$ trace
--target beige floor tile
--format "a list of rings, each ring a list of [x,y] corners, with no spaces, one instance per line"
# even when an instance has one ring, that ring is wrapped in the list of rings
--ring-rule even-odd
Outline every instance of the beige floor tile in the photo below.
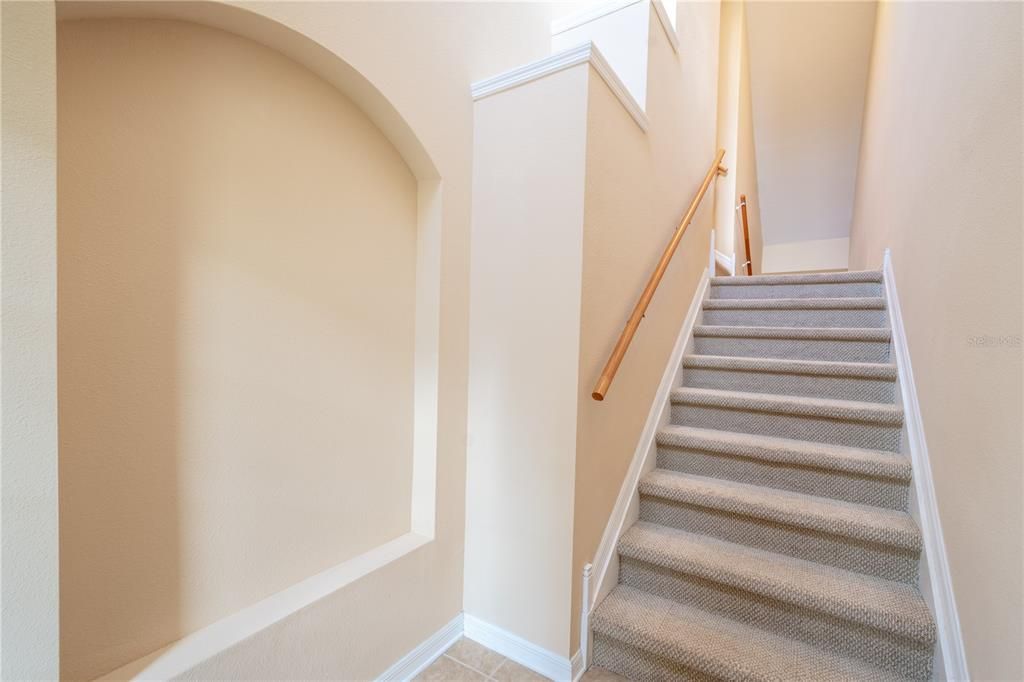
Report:
[[[463,637],[445,652],[446,655],[489,677],[506,659],[503,656],[472,640]]]
[[[581,682],[628,682],[627,678],[621,676],[615,673],[599,667],[592,667],[585,672],[581,679]]]
[[[549,679],[536,673],[529,669],[510,660],[506,660],[493,674],[492,677],[499,682],[541,682]]]
[[[487,677],[446,656],[442,655],[434,662],[413,679],[422,682],[479,682],[487,680]]]

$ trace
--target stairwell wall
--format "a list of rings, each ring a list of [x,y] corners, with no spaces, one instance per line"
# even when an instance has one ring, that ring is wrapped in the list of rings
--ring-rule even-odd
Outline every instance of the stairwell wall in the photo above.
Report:
[[[850,249],[850,269],[878,268],[885,248],[890,248],[898,288],[969,669],[973,679],[1020,679],[1024,674],[1020,652],[1022,633],[1022,408],[1022,185],[1022,7],[1016,3],[884,3],[879,4],[860,158]]]
[[[436,533],[433,541],[208,660],[187,676],[199,678],[287,677],[345,679],[372,679],[462,611],[463,532],[464,522],[469,245],[473,108],[469,83],[549,53],[552,6],[539,3],[233,3],[234,8],[271,20],[339,57],[376,87],[419,138],[443,185],[441,253],[439,377],[438,382]],[[189,12],[216,15],[224,3],[166,3],[108,3],[117,17],[128,11],[144,16]],[[4,275],[10,266],[55,262],[55,247],[44,232],[31,238],[43,252],[4,247]],[[29,88],[44,94],[55,85],[55,67],[44,59],[33,59]],[[56,125],[42,98],[22,100],[28,116],[45,132]],[[38,46],[54,44],[53,3],[35,2],[46,21],[39,23]],[[54,576],[56,555],[39,556],[39,577]],[[53,188],[24,174],[38,197],[53,196]],[[65,3],[65,8],[78,12],[91,3]],[[34,435],[45,439],[51,425],[39,425]],[[39,521],[56,524],[56,509]],[[5,370],[4,389],[12,385]]]
[[[592,400],[591,390],[643,287],[696,192],[716,153],[716,110],[718,79],[719,3],[679,3],[677,28],[681,47],[677,55],[657,24],[650,27],[647,109],[650,125],[645,136],[604,86],[592,87],[589,95],[584,213],[579,369],[572,550],[571,644],[578,646],[582,567],[594,558],[637,444],[668,358],[707,261],[713,210],[710,191],[688,230],[603,403]],[[658,22],[652,11],[649,21]]]

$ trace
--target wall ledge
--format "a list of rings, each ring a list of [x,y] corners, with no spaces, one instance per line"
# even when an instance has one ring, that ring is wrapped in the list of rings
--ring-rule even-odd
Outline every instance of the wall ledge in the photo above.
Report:
[[[641,129],[645,132],[649,126],[646,114],[633,97],[593,42],[587,42],[537,61],[519,67],[490,78],[475,82],[471,86],[472,98],[476,101],[526,84],[544,77],[581,64],[589,63],[602,79]]]
[[[165,680],[179,677],[205,661],[312,604],[332,594],[380,568],[397,560],[431,541],[430,539],[413,533],[408,533],[289,587],[188,635],[157,651],[142,657],[103,676],[98,680],[153,679]]]

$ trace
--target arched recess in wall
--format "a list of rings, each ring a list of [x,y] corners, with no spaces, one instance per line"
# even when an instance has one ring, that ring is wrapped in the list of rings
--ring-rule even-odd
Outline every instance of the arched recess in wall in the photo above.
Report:
[[[196,632],[194,624],[181,623],[187,636],[144,662],[146,676],[169,678],[200,662],[203,652],[220,650],[338,588],[424,544],[434,536],[441,219],[440,179],[430,157],[411,129],[380,91],[334,53],[288,27],[246,9],[219,3],[104,3],[78,2],[59,4],[59,20],[104,19],[172,20],[223,31],[252,41],[290,59],[330,85],[353,103],[380,132],[411,172],[414,196],[411,211],[415,224],[413,304],[414,313],[409,325],[413,339],[412,381],[411,478],[408,518],[400,537],[392,537],[356,556],[346,557],[342,563],[286,589]],[[372,300],[376,294],[374,281],[367,280],[364,296]],[[202,600],[202,591],[187,591],[189,600]],[[386,262],[378,268],[381,280],[389,277]],[[94,616],[115,619],[119,614],[96,611]],[[297,500],[266,500],[270,503],[294,504]],[[182,574],[178,581],[187,585],[191,577]],[[195,435],[183,432],[176,435],[184,440]],[[301,451],[281,456],[302,457]],[[373,458],[374,452],[364,452],[365,458]],[[217,627],[230,620],[232,627]]]

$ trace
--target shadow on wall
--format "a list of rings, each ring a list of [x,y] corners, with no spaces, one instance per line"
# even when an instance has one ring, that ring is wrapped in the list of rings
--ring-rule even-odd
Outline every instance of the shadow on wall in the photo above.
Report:
[[[61,628],[62,677],[92,679],[294,583],[409,531],[411,518],[413,385],[417,207],[417,182],[394,146],[350,100],[305,68],[254,42],[217,30],[183,22],[107,19],[61,22],[58,35],[59,153],[58,207]]]

